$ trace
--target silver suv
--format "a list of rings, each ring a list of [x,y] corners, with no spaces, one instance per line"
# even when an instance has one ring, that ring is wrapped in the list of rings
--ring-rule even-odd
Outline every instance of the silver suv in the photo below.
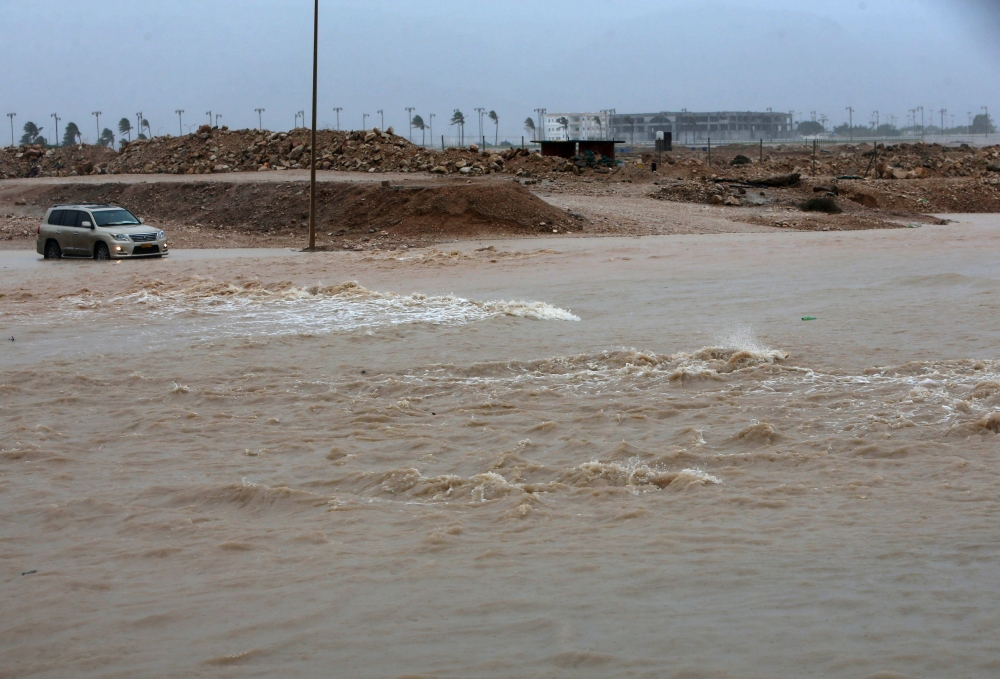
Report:
[[[144,225],[144,220],[136,218],[129,210],[111,205],[83,204],[59,204],[49,209],[37,230],[36,251],[47,259],[58,259],[64,256],[93,258],[100,260],[140,257],[161,257],[169,254],[164,232]]]

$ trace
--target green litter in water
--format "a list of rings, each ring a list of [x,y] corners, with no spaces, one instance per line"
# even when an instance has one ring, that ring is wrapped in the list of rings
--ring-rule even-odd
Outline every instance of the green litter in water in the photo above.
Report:
[[[813,321],[818,319],[815,317],[810,316],[809,316],[802,317],[801,321]]]

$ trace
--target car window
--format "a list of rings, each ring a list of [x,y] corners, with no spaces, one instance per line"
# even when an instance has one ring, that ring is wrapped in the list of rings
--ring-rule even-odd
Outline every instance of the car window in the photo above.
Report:
[[[61,225],[69,227],[76,226],[77,222],[77,217],[78,211],[74,210],[64,210],[61,221]]]
[[[141,223],[132,213],[124,209],[112,209],[108,210],[101,210],[95,211],[94,216],[96,221],[96,225],[101,227],[110,226],[137,226]]]
[[[78,211],[77,215],[77,219],[76,226],[82,227],[84,221],[89,222],[93,225],[93,221],[89,213],[82,211]]]
[[[53,225],[61,225],[61,220],[64,210],[54,210],[49,214],[48,224]]]

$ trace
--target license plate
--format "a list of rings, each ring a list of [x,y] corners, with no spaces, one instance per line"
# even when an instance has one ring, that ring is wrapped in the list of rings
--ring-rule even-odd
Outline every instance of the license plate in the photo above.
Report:
[[[136,247],[133,251],[144,251],[142,252],[157,251],[157,246],[153,244],[144,244]]]

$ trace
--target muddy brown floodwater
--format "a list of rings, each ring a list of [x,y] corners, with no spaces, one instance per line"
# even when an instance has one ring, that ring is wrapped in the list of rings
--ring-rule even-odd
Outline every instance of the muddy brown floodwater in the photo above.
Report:
[[[1000,673],[1000,324],[1000,221],[993,215],[915,229],[832,233],[760,233],[621,238],[463,243],[452,252],[302,254],[288,251],[177,251],[167,260],[112,263],[43,261],[27,251],[0,254],[0,677],[775,677],[987,677]]]

